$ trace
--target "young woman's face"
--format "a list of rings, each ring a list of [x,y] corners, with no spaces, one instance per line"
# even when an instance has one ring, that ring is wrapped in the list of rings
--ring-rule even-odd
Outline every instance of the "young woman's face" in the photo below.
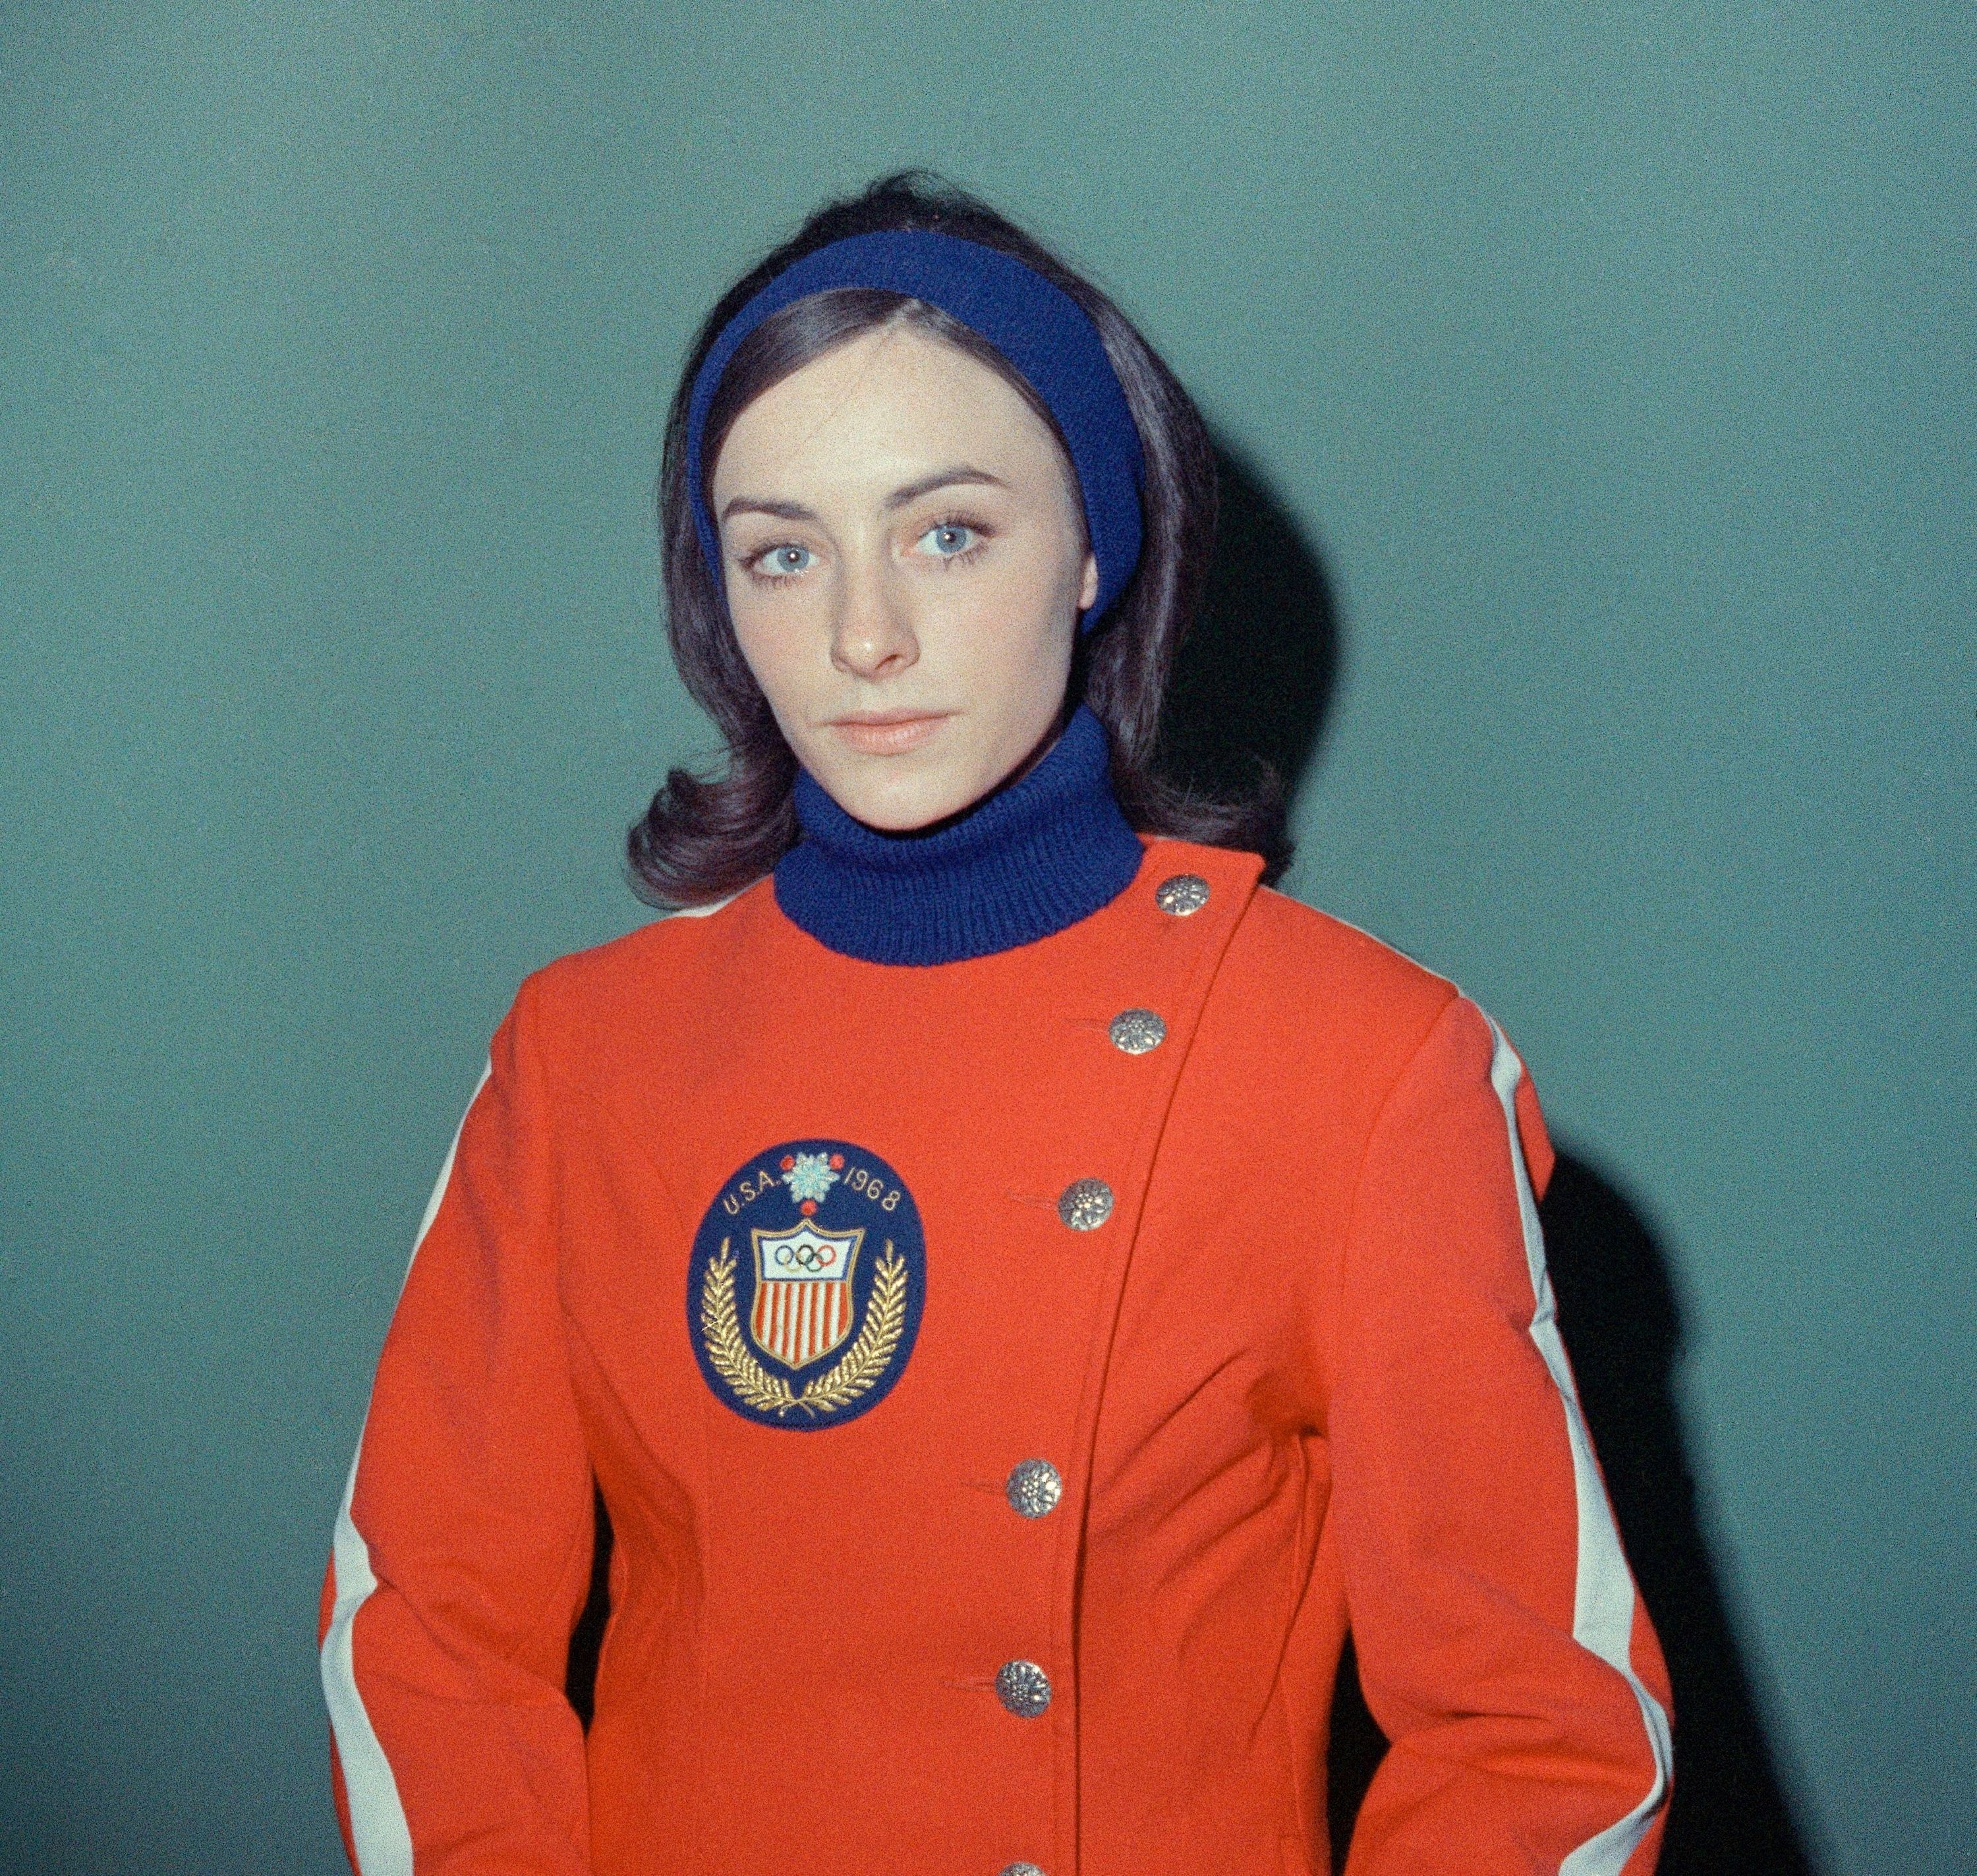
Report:
[[[1055,729],[1064,697],[1078,613],[1095,598],[1097,579],[1070,467],[1050,430],[1005,379],[964,353],[909,326],[866,334],[803,367],[749,404],[726,435],[711,479],[729,607],[741,650],[800,762],[849,814],[887,832],[917,829],[967,808],[1039,754]]]

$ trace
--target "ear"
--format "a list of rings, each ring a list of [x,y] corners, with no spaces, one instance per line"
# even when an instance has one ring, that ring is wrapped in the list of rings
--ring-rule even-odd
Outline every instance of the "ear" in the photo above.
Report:
[[[1088,609],[1095,600],[1098,589],[1098,572],[1095,556],[1088,551],[1084,558],[1080,596],[1078,604],[1079,612]]]

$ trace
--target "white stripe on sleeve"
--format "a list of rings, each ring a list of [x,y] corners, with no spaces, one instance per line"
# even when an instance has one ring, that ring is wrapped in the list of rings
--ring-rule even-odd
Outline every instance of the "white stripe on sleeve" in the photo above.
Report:
[[[1672,1732],[1667,1713],[1632,1670],[1630,1652],[1636,1594],[1593,1452],[1556,1321],[1555,1301],[1517,1116],[1515,1093],[1523,1076],[1523,1064],[1496,1024],[1486,1016],[1493,1042],[1490,1079],[1505,1115],[1524,1243],[1536,1306],[1529,1332],[1562,1398],[1570,1446],[1577,1508],[1578,1535],[1573,1639],[1624,1676],[1639,1705],[1655,1771],[1649,1789],[1634,1809],[1571,1852],[1560,1867],[1560,1876],[1619,1876],[1667,1797],[1672,1761]]]
[[[362,1446],[361,1431],[334,1528],[332,1556],[335,1592],[332,1616],[321,1649],[321,1676],[346,1790],[352,1831],[360,1876],[414,1876],[411,1836],[392,1770],[362,1700],[355,1677],[352,1640],[355,1615],[377,1587],[367,1545],[352,1516],[352,1498]],[[466,1118],[464,1113],[441,1169],[415,1239],[412,1261],[436,1218],[451,1177]],[[491,1078],[491,1064],[484,1067],[467,1112]]]

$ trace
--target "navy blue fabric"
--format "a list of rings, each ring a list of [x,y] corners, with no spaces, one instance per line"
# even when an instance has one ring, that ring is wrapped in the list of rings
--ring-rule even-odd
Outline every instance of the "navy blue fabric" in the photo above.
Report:
[[[874,963],[925,966],[959,961],[1030,943],[1072,925],[1117,898],[1134,879],[1144,852],[1112,794],[1107,732],[1088,707],[1079,705],[1055,746],[1028,774],[945,827],[929,834],[877,832],[847,813],[806,771],[800,771],[794,796],[803,836],[774,870],[777,905],[790,920],[833,951]]]
[[[1065,440],[1081,490],[1088,539],[1098,569],[1098,590],[1080,626],[1089,630],[1120,595],[1137,563],[1142,539],[1140,497],[1144,467],[1137,430],[1095,325],[1072,298],[1014,256],[973,242],[928,231],[893,231],[847,237],[802,256],[748,302],[719,335],[697,374],[688,414],[685,473],[697,531],[718,592],[725,592],[717,528],[703,499],[702,430],[718,386],[737,348],[764,319],[803,297],[830,288],[856,287],[899,292],[936,307],[980,335],[1006,358],[1051,411]]]

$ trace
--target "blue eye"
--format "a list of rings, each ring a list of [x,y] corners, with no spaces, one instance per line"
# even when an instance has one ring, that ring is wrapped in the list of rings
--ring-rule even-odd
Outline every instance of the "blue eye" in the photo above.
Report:
[[[790,577],[804,573],[814,558],[810,550],[795,544],[783,544],[768,549],[755,562],[758,571],[769,577]]]
[[[966,524],[952,523],[937,525],[922,536],[921,543],[938,558],[954,558],[962,555],[977,544],[977,531]]]

